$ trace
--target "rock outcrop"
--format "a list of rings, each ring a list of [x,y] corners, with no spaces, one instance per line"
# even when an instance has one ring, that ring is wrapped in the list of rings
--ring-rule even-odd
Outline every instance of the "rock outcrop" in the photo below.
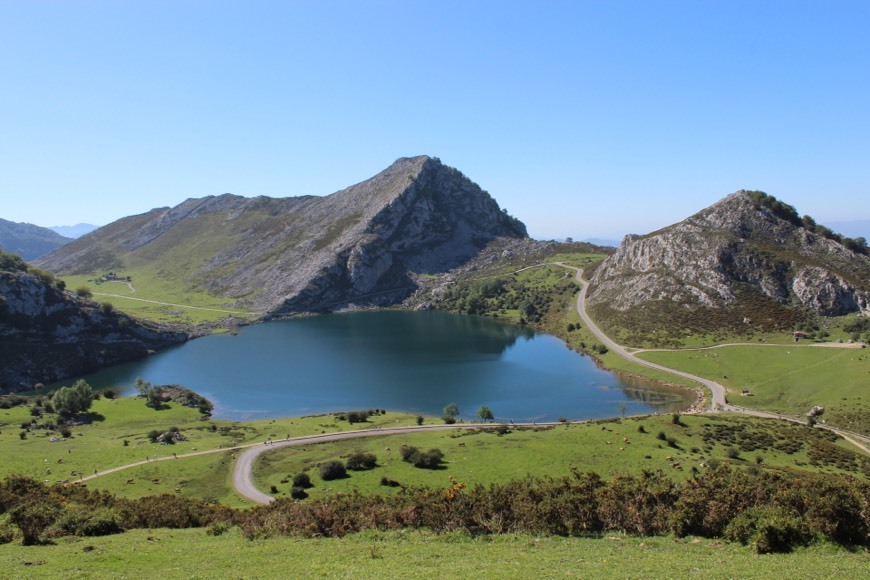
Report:
[[[64,290],[45,273],[31,268],[7,254],[2,254],[0,270],[0,393],[31,388],[37,383],[47,383],[91,372],[105,366],[144,357],[150,352],[186,340],[187,335],[166,327],[133,318]]]
[[[413,293],[421,276],[448,271],[471,259],[493,239],[528,237],[524,225],[501,210],[491,196],[457,170],[443,165],[438,159],[422,156],[400,159],[373,178],[326,197],[251,198],[229,195],[188,200],[175,208],[163,208],[115,222],[69,244],[38,262],[41,267],[58,274],[89,274],[107,270],[146,268],[181,284],[191,284],[228,298],[229,303],[262,311],[267,319],[295,312],[337,309],[350,305],[384,305],[396,303]]]
[[[730,308],[748,324],[751,317],[740,311],[741,301],[757,298],[788,308],[795,308],[825,316],[870,310],[870,264],[864,240],[844,239],[806,217],[799,218],[793,208],[766,194],[741,190],[679,223],[644,236],[628,235],[618,250],[597,269],[592,279],[588,298],[590,306],[624,312],[656,304],[660,307],[685,310],[699,307],[712,310]]]

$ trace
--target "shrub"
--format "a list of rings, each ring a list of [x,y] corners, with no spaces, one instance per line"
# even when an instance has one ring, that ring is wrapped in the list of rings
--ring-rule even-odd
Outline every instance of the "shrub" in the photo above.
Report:
[[[226,522],[218,521],[219,522],[214,522],[209,525],[206,530],[206,534],[210,536],[220,536],[230,529],[230,524]]]
[[[347,476],[346,467],[342,462],[335,460],[331,460],[320,465],[319,470],[320,477],[325,481],[333,480],[343,478]]]
[[[106,389],[108,390],[103,391],[103,396],[107,399],[112,399],[116,398],[117,395],[115,391],[111,389]]]
[[[305,489],[313,487],[313,485],[308,474],[304,472],[300,472],[293,476],[292,481],[293,487],[299,487]]]
[[[308,497],[307,493],[303,487],[293,486],[290,493],[292,499],[298,500],[302,500]]]
[[[59,434],[64,438],[68,438],[72,437],[72,431],[67,427],[61,427],[59,430]]]
[[[448,415],[446,415],[442,417],[443,422],[446,424],[455,424],[456,422],[456,418]]]
[[[271,485],[270,488],[270,493],[275,494],[279,493],[279,491],[276,485]]]
[[[647,431],[645,429],[644,425],[639,425],[637,429],[638,432],[641,433],[647,433]]]
[[[731,459],[739,459],[740,457],[739,450],[735,448],[728,448],[726,451],[726,456]]]
[[[745,545],[750,545],[757,554],[777,553],[789,553],[796,547],[808,544],[812,536],[804,523],[797,517],[786,512],[780,507],[760,506],[747,509],[732,520],[725,529],[725,537],[730,540],[739,542]]]
[[[384,486],[393,487],[399,487],[401,484],[397,481],[391,479],[385,476],[383,476],[380,480],[380,485]]]
[[[418,468],[431,469],[435,469],[440,466],[443,459],[443,453],[438,449],[434,448],[424,452],[421,451],[415,447],[403,446],[401,449],[402,460],[409,463]]]
[[[424,417],[420,415],[417,415],[416,418],[416,424],[418,425],[422,425],[424,421]]]
[[[85,286],[81,286],[74,291],[78,297],[85,299],[91,299],[93,295],[89,287]]]
[[[370,470],[377,466],[377,459],[374,454],[361,452],[355,452],[347,459],[346,464],[347,469],[354,471]]]

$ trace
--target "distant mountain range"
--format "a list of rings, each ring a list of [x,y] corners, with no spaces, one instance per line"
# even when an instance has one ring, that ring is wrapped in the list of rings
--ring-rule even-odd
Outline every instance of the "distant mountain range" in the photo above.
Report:
[[[92,224],[80,223],[73,226],[52,226],[47,228],[67,238],[76,239],[100,227]]]
[[[759,191],[739,191],[679,223],[643,236],[627,235],[618,250],[598,267],[591,281],[588,303],[594,315],[614,329],[630,329],[637,339],[676,334],[756,330],[788,330],[817,316],[830,316],[870,310],[870,258],[865,240],[844,237],[817,223],[808,216],[801,218],[793,207]]]
[[[71,238],[63,236],[50,229],[30,224],[13,222],[0,218],[0,250],[16,254],[26,260],[32,260],[44,255],[69,242]]]
[[[502,210],[492,197],[459,171],[427,156],[400,159],[373,178],[325,197],[310,196],[278,199],[265,197],[247,198],[229,194],[185,201],[177,207],[156,209],[147,213],[118,220],[76,240],[37,261],[37,265],[59,275],[138,270],[227,297],[240,304],[277,316],[287,313],[333,309],[351,303],[362,306],[394,304],[415,291],[418,277],[443,273],[471,259],[496,238],[527,238],[526,226]]]

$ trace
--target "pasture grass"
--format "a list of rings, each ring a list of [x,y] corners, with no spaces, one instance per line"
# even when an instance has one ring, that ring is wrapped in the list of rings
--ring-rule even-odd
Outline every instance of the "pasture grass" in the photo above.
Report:
[[[285,537],[249,541],[234,528],[219,536],[208,535],[204,529],[132,530],[119,535],[90,538],[62,538],[52,545],[34,546],[0,545],[0,565],[5,578],[209,578],[220,577],[247,578],[318,577],[373,578],[460,578],[527,577],[544,578],[585,577],[605,578],[644,577],[755,578],[781,577],[814,579],[832,577],[857,578],[866,575],[868,554],[822,543],[788,553],[759,556],[740,544],[700,538],[641,537],[613,534],[600,538],[539,537],[527,535],[470,536],[466,534],[433,534],[419,531],[365,532],[340,538],[308,539]]]
[[[215,295],[173,278],[169,278],[146,267],[115,272],[120,276],[132,276],[131,283],[135,291],[131,290],[126,282],[112,281],[95,284],[94,280],[103,274],[102,272],[79,276],[62,276],[67,287],[74,290],[82,286],[88,286],[94,294],[93,299],[99,302],[109,302],[118,310],[139,317],[160,322],[170,322],[193,325],[218,321],[232,317],[248,321],[257,315],[227,298]],[[160,304],[140,301],[140,299],[168,303]]]
[[[36,419],[38,424],[57,423],[57,415],[47,413],[37,419],[30,415],[30,407],[22,406],[0,410],[0,476],[27,475],[49,483],[79,480],[85,476],[114,467],[155,458],[261,442],[266,440],[354,429],[415,424],[417,415],[391,412],[370,417],[369,422],[350,425],[347,421],[336,421],[332,415],[249,421],[204,420],[197,410],[172,403],[160,411],[146,407],[144,398],[100,399],[94,402],[86,423],[70,427],[73,436],[64,440],[56,429],[32,428],[26,431],[26,439],[21,439],[22,426]],[[210,455],[151,463],[95,479],[87,485],[131,497],[161,493],[179,493],[225,501],[231,505],[246,505],[232,490],[231,481],[226,477],[232,460],[225,452]],[[188,440],[171,445],[152,444],[147,436],[152,429],[163,432],[177,426]]]
[[[788,347],[740,346],[718,348],[713,350],[673,352],[645,352],[637,355],[645,359],[715,380],[729,388],[728,402],[739,406],[794,416],[803,416],[815,405],[825,406],[825,413],[822,417],[828,424],[865,434],[870,433],[870,350],[815,347],[793,345]],[[742,388],[749,388],[752,396],[741,396]]]
[[[381,478],[387,478],[405,486],[448,487],[452,479],[471,485],[483,485],[528,477],[563,476],[575,471],[582,472],[593,471],[605,477],[626,473],[638,474],[644,469],[665,471],[676,480],[690,478],[694,473],[723,462],[745,469],[771,469],[797,473],[812,471],[835,474],[870,475],[870,459],[859,454],[846,442],[829,433],[775,421],[724,414],[680,416],[680,424],[674,424],[672,415],[651,416],[560,425],[552,428],[514,428],[506,435],[479,429],[450,432],[425,432],[324,443],[302,447],[284,447],[261,455],[255,468],[255,484],[267,493],[273,485],[279,490],[278,496],[289,496],[294,474],[307,472],[315,486],[307,491],[312,498],[354,491],[386,494],[395,493],[398,488],[381,485]],[[327,481],[320,480],[317,466],[331,460],[343,460],[357,451],[375,454],[378,467],[367,471],[349,471],[346,478]],[[403,444],[424,450],[438,447],[444,454],[444,463],[438,470],[420,469],[402,461],[400,451]]]

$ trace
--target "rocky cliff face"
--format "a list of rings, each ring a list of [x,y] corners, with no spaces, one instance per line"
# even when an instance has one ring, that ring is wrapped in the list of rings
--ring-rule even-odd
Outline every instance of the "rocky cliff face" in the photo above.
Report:
[[[348,305],[394,304],[414,291],[418,276],[447,271],[474,257],[487,243],[499,237],[526,238],[525,225],[504,213],[488,194],[458,171],[429,156],[400,159],[373,178],[326,197],[268,198],[246,198],[230,195],[189,200],[174,208],[157,210],[114,223],[76,241],[38,262],[40,266],[56,273],[95,273],[102,270],[146,267],[186,284],[193,284],[274,317],[294,312],[333,309]]]
[[[683,309],[731,309],[736,317],[751,318],[740,311],[741,300],[756,297],[784,307],[796,307],[826,316],[870,310],[870,261],[859,241],[842,239],[808,219],[802,221],[791,207],[759,192],[739,191],[681,222],[645,236],[628,235],[617,251],[598,268],[591,282],[588,304],[623,312],[645,307],[653,303]]]
[[[32,387],[36,383],[48,383],[93,371],[101,367],[146,356],[149,352],[188,339],[186,335],[158,325],[141,321],[113,311],[89,300],[83,300],[61,289],[46,274],[9,266],[8,262],[0,271],[0,393]]]

